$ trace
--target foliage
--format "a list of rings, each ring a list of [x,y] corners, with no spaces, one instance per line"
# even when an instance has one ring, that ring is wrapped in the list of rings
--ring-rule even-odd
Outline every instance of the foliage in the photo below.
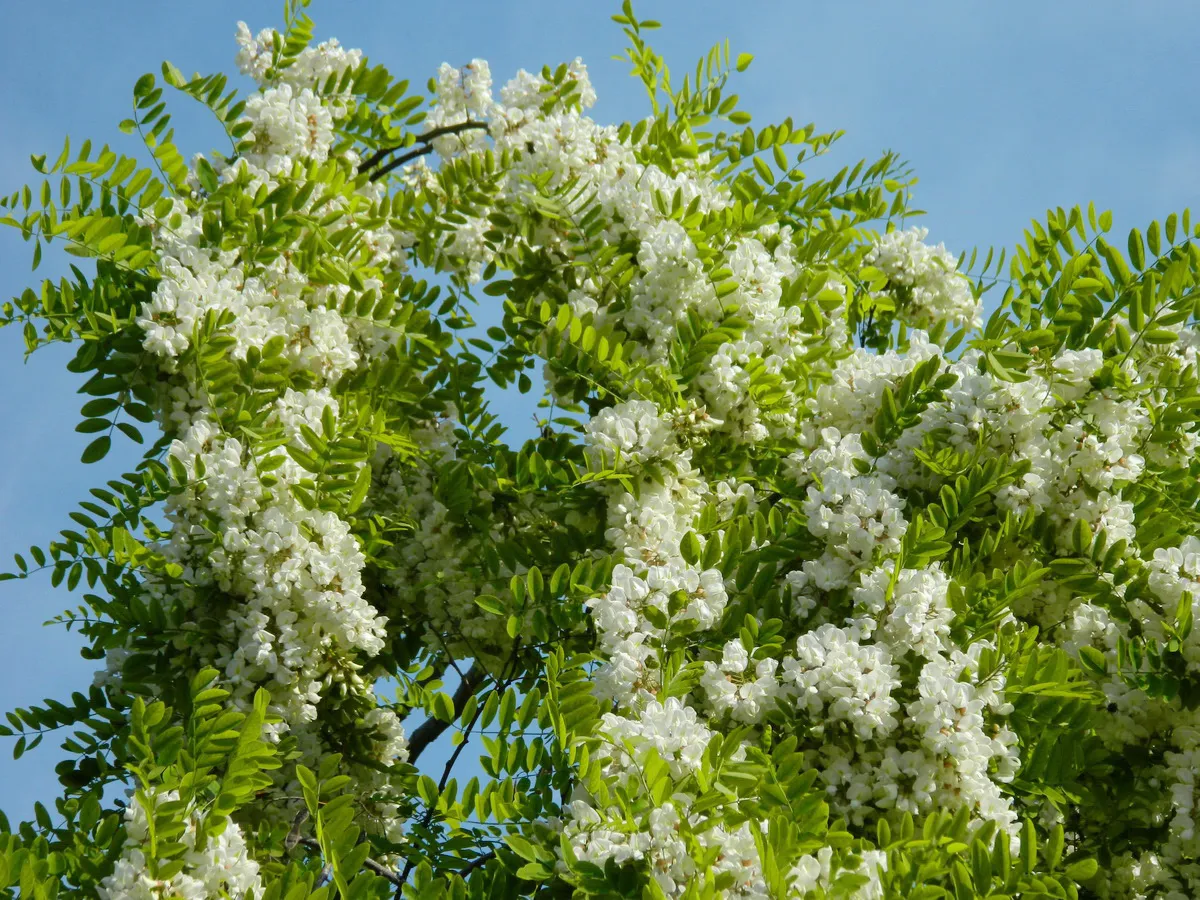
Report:
[[[1194,772],[1200,759],[1200,639],[1192,634],[1200,563],[1198,235],[1186,210],[1114,244],[1108,212],[1051,209],[1012,256],[954,257],[909,223],[914,176],[894,153],[814,177],[839,136],[788,120],[756,129],[730,88],[752,59],[715,46],[681,82],[647,41],[657,24],[621,10],[627,61],[649,96],[647,119],[602,127],[584,114],[595,98],[580,61],[519,75],[494,99],[486,62],[441,68],[423,95],[335,41],[314,45],[304,2],[288,1],[282,32],[239,29],[238,66],[257,86],[244,97],[223,74],[187,78],[171,63],[137,81],[130,120],[146,153],[82,146],[32,160],[41,180],[0,200],[0,219],[33,243],[35,269],[52,243],[89,262],[4,304],[2,322],[23,329],[27,348],[74,342],[88,464],[125,439],[148,444],[138,470],[94,489],[56,540],[17,556],[13,579],[45,571],[85,601],[56,620],[80,632],[103,667],[90,691],[7,714],[15,756],[63,729],[62,797],[16,829],[0,816],[0,890],[7,896],[342,898],[628,897],[1185,898],[1200,894]],[[230,147],[187,162],[171,131],[168,90],[210,108]],[[514,447],[489,402],[485,384],[541,395],[537,436]],[[477,308],[503,311],[496,326],[477,324]]]

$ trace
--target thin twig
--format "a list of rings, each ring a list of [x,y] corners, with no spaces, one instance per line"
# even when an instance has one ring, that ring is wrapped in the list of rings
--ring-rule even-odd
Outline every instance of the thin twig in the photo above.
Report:
[[[504,693],[515,679],[517,672],[517,662],[522,644],[519,636],[514,642],[509,658],[494,689],[499,693]],[[456,748],[445,768],[438,789],[439,794],[444,790],[455,763],[469,740],[470,732],[482,714],[484,706],[480,704],[470,722],[464,730],[464,740]],[[409,856],[400,875],[401,882],[405,883],[412,870],[416,865],[416,856]],[[435,812],[435,806],[429,805],[418,827],[428,828],[432,822]],[[395,900],[400,900],[402,889],[398,888],[395,895]]]
[[[465,879],[475,870],[481,867],[495,857],[495,850],[490,850],[471,861],[470,863],[458,872],[459,876]]]
[[[468,130],[489,128],[486,123],[468,120],[463,122],[431,129],[423,134],[416,137],[416,141],[424,146],[398,157],[369,177],[373,183],[392,170],[422,155],[432,152],[432,141],[443,136],[458,134]],[[388,154],[403,148],[399,146],[381,148],[360,164],[358,170],[360,174],[368,172],[381,162]]]
[[[397,874],[369,857],[363,861],[363,867],[372,872],[386,879],[399,888],[403,886],[403,882]],[[319,852],[323,852],[319,842],[312,838],[300,838],[298,843],[307,848]]]

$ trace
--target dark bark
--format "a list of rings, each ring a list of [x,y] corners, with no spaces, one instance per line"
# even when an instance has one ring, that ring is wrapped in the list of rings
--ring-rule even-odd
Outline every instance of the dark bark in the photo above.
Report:
[[[439,794],[444,790],[454,766],[468,742],[472,731],[483,711],[483,704],[480,704],[471,720],[464,729],[463,741],[456,747],[445,767],[438,788]],[[519,637],[514,642],[509,658],[495,687],[496,692],[503,693],[511,685],[516,676],[517,662],[522,645]],[[408,858],[400,876],[401,883],[405,883],[416,863],[416,856]],[[427,810],[420,823],[420,828],[427,828],[432,824],[435,809],[431,806]],[[398,886],[394,900],[401,900],[402,889]],[[456,692],[455,712],[461,710]],[[478,669],[477,662],[468,673],[468,677]],[[489,851],[482,860],[494,855],[494,851]],[[466,871],[472,870],[477,865],[469,864]],[[479,676],[482,680],[484,676],[481,671]]]
[[[461,713],[467,701],[485,678],[485,673],[480,664],[476,663],[467,671],[453,696],[453,704],[455,716],[449,723],[433,718],[428,719],[413,732],[408,742],[408,762],[414,765],[422,753],[448,729]]]
[[[359,165],[359,173],[371,172],[369,177],[372,182],[377,181],[394,169],[421,156],[433,151],[432,141],[439,137],[461,133],[468,130],[487,129],[488,124],[469,120],[464,122],[438,127],[418,136],[416,148],[392,160],[376,171],[372,171],[386,156],[402,147],[386,147],[378,150]]]

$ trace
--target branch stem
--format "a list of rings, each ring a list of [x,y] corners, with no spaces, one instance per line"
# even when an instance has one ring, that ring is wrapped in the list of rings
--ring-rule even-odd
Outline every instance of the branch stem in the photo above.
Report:
[[[416,137],[416,142],[421,146],[394,159],[377,171],[371,172],[370,181],[375,182],[396,168],[433,151],[432,141],[440,137],[457,134],[470,130],[488,129],[487,123],[468,120],[463,122],[434,128]],[[403,148],[400,146],[382,147],[360,164],[358,169],[360,173],[369,172],[389,154]]]
[[[395,872],[368,857],[363,861],[363,867],[377,875],[381,876],[399,888],[404,884]],[[299,839],[298,843],[303,846],[314,851],[321,852],[321,845],[316,839],[304,837]]]
[[[413,732],[408,744],[408,762],[415,765],[422,753],[448,729],[461,713],[467,701],[483,681],[486,673],[478,663],[474,663],[464,676],[453,696],[454,719],[445,722],[431,717],[424,722]]]

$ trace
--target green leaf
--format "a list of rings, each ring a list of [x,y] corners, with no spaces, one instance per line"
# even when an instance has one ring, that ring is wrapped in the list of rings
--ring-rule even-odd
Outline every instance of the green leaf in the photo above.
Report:
[[[701,557],[702,549],[698,538],[694,532],[690,531],[681,539],[680,546],[680,553],[684,560],[690,565],[695,565]]]
[[[1080,661],[1083,667],[1088,670],[1099,676],[1106,676],[1108,671],[1107,662],[1104,654],[1099,650],[1091,646],[1082,646],[1079,651]]]
[[[186,84],[186,80],[181,71],[175,66],[167,61],[163,61],[161,68],[162,74],[165,82],[172,87],[179,88]]]
[[[1143,336],[1145,341],[1150,344],[1159,345],[1163,345],[1173,343],[1178,339],[1178,334],[1174,331],[1168,328],[1154,328],[1146,331]]]
[[[494,615],[501,616],[506,614],[506,609],[500,598],[494,595],[484,594],[476,597],[475,602],[477,606],[484,611]]]
[[[355,481],[354,489],[347,503],[347,511],[352,513],[360,509],[368,494],[372,483],[372,473],[371,466],[367,464],[361,467]]]
[[[1067,866],[1066,871],[1067,877],[1077,882],[1083,882],[1092,879],[1098,872],[1098,863],[1095,859],[1089,858],[1074,862]]]
[[[120,407],[121,403],[118,399],[110,397],[102,397],[90,401],[83,406],[81,410],[81,415],[88,417],[97,417],[107,415]]]
[[[527,861],[532,862],[537,862],[541,858],[535,845],[527,839],[519,835],[511,834],[505,838],[506,843],[518,856]]]
[[[1145,265],[1145,249],[1141,232],[1136,228],[1131,230],[1128,239],[1128,250],[1129,258],[1135,269],[1140,270],[1144,269]]]
[[[453,702],[450,696],[441,691],[433,695],[431,703],[432,713],[435,719],[447,723],[452,722],[455,718],[455,712]]]
[[[201,156],[196,162],[196,174],[199,181],[204,190],[210,194],[214,193],[218,190],[219,182],[216,172],[208,161]]]
[[[99,461],[105,457],[111,448],[111,437],[108,435],[104,435],[91,442],[84,450],[81,459],[83,463],[90,464]]]
[[[775,177],[768,164],[760,156],[755,156],[752,161],[755,169],[764,182],[769,186],[773,186],[775,182]]]
[[[528,571],[526,578],[529,596],[531,601],[534,605],[539,605],[543,602],[544,596],[544,580],[541,572],[539,568],[535,566]]]
[[[1063,826],[1059,824],[1051,829],[1044,846],[1043,853],[1047,868],[1051,871],[1056,870],[1061,860],[1065,840]]]

